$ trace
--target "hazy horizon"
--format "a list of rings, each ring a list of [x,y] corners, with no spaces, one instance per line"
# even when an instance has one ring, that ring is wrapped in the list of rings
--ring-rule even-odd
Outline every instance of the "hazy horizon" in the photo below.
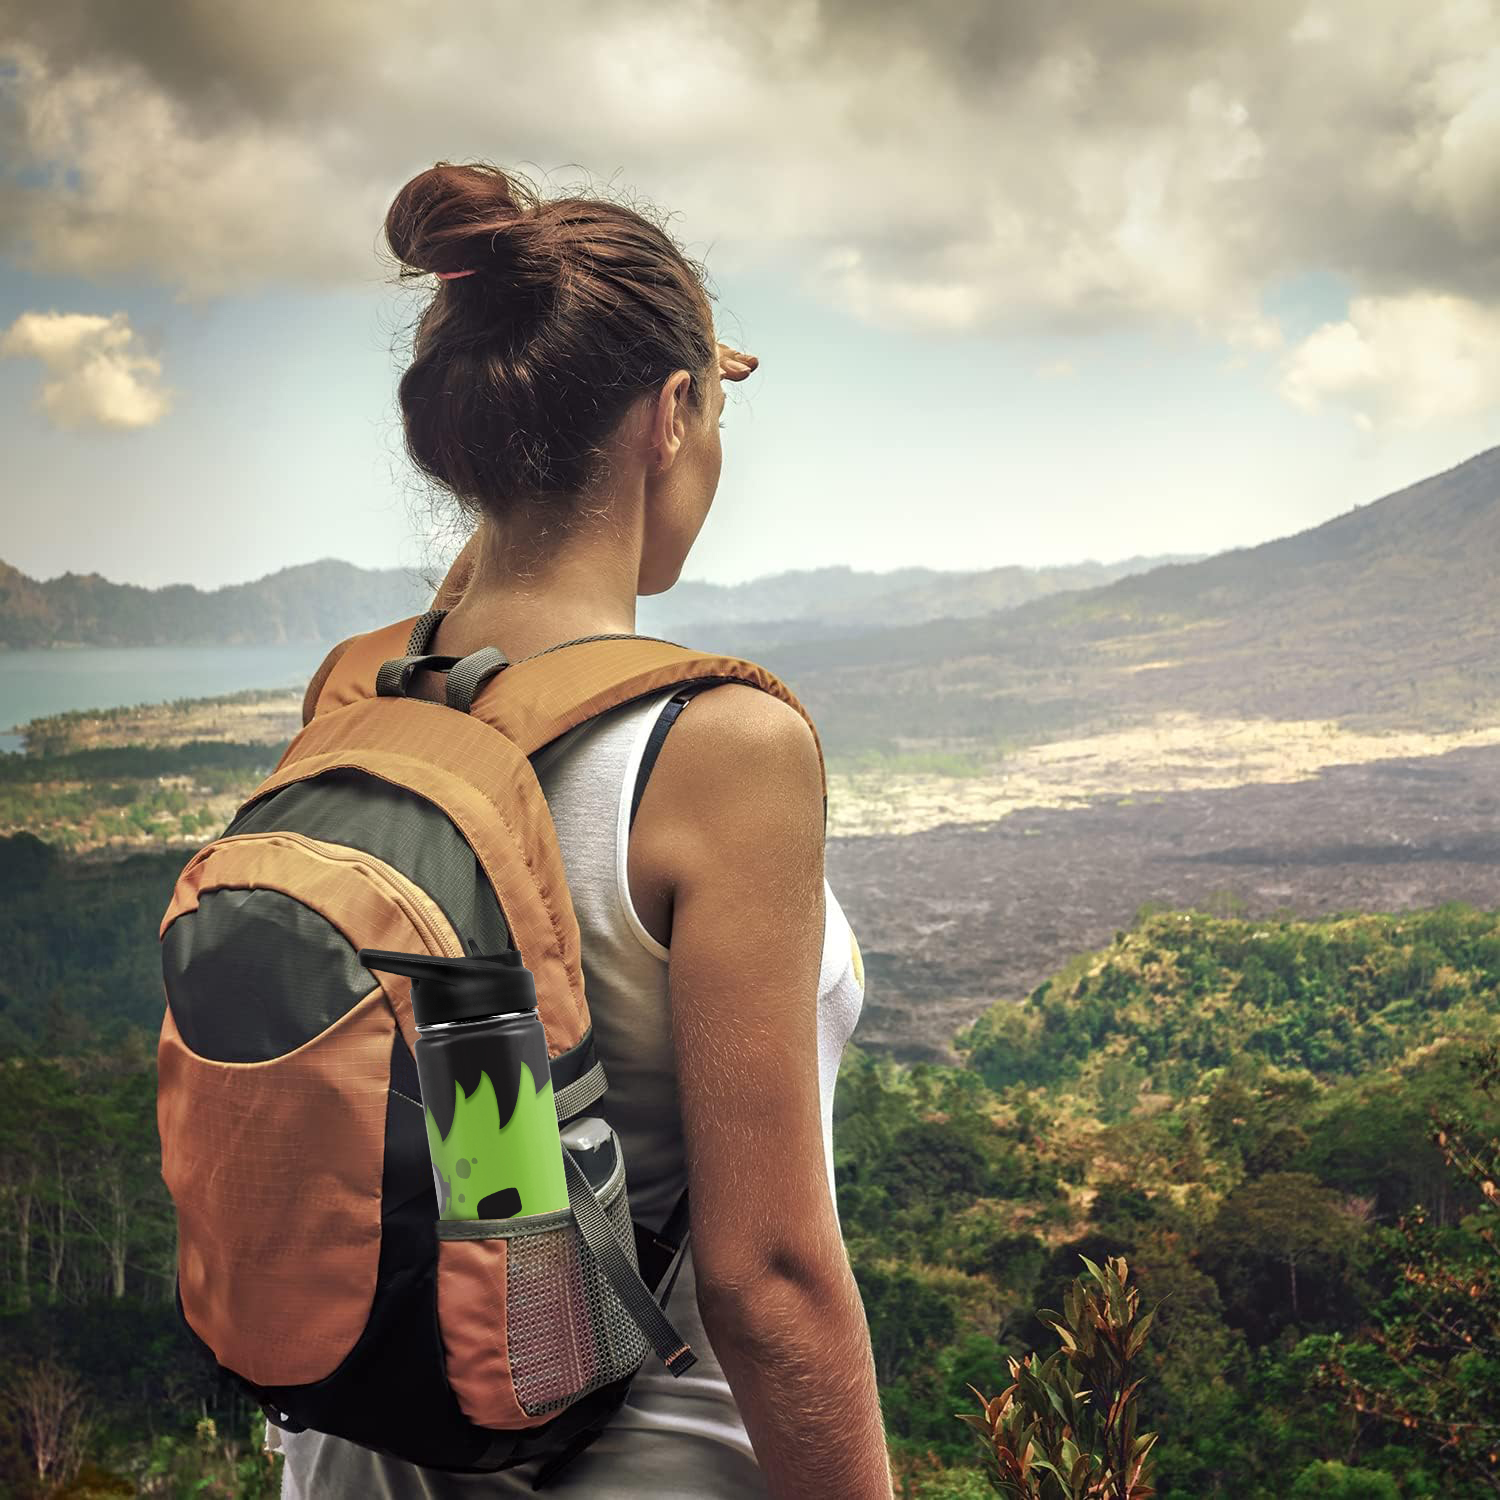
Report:
[[[373,572],[411,567],[403,564],[367,565],[336,557],[322,557],[280,566],[250,577],[228,579],[221,583],[206,586],[189,579],[174,579],[162,584],[143,584],[133,579],[117,577],[98,570],[65,569],[48,577],[27,576],[37,583],[54,582],[70,574],[76,577],[98,576],[112,584],[146,588],[152,591],[185,586],[208,592],[255,583],[291,568],[333,562]],[[847,564],[834,562],[802,567],[791,567],[722,585],[713,580],[691,577],[685,571],[678,583],[729,586],[751,584],[789,573],[812,572],[830,568],[847,568],[851,571],[878,577],[903,572],[918,564],[896,564],[886,568],[852,568]],[[1109,567],[1147,557],[1152,554],[1136,553],[1120,558],[1081,558],[1054,564],[1031,565],[1017,564],[1029,571],[1041,571],[1052,568]],[[932,572],[973,573],[975,568],[933,568]],[[15,566],[8,557],[0,556],[0,563]]]

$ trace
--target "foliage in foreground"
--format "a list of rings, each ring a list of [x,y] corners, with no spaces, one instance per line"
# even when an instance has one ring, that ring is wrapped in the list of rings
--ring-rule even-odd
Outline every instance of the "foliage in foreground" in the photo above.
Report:
[[[1062,1314],[1043,1309],[1037,1316],[1057,1331],[1062,1347],[1040,1363],[1033,1353],[1009,1362],[1013,1384],[993,1399],[974,1389],[984,1414],[959,1414],[979,1435],[986,1452],[992,1488],[1008,1500],[1150,1500],[1156,1493],[1148,1470],[1156,1433],[1137,1435],[1137,1363],[1155,1312],[1139,1313],[1139,1289],[1127,1285],[1128,1267],[1124,1257],[1110,1257],[1104,1269],[1082,1255],[1092,1286],[1081,1276],[1068,1288]]]

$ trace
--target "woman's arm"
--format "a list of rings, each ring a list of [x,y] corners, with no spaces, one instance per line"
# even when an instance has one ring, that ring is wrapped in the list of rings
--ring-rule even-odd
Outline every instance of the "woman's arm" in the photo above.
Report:
[[[816,743],[805,721],[791,706],[751,685],[731,683],[700,694],[666,740],[648,792],[656,789],[673,890],[669,985],[691,1203],[691,1242],[703,1321],[732,1389],[772,1495],[781,1500],[889,1500],[892,1492],[868,1327],[837,1223],[826,1171],[819,1093],[816,1006],[825,923],[822,792]]]

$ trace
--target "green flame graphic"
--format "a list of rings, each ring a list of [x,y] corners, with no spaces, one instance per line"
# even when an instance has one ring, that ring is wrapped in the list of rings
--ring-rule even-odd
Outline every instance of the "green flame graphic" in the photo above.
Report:
[[[521,1061],[522,1074],[515,1109],[503,1127],[499,1122],[497,1097],[489,1073],[481,1073],[479,1086],[468,1096],[456,1080],[453,1125],[446,1139],[441,1136],[430,1108],[425,1111],[429,1144],[438,1183],[441,1219],[477,1219],[479,1203],[488,1195],[514,1187],[520,1195],[519,1215],[536,1214],[568,1208],[569,1202],[551,1079],[538,1092],[530,1066]]]

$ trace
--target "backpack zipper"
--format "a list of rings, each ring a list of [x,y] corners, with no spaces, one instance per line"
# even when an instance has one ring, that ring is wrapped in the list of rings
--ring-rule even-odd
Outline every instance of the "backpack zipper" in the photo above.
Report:
[[[203,851],[239,842],[284,840],[294,843],[323,858],[359,866],[369,871],[396,894],[398,903],[422,935],[431,953],[447,957],[465,957],[461,940],[439,906],[414,882],[378,857],[321,841],[291,830],[266,830],[253,833],[233,835],[217,840]]]

